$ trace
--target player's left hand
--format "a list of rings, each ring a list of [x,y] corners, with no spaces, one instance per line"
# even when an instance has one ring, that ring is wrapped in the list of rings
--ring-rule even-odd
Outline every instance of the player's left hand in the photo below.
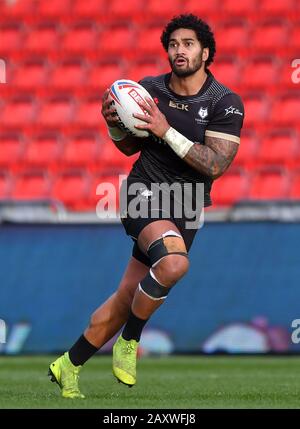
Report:
[[[142,101],[138,103],[142,108],[142,109],[148,113],[144,115],[140,114],[133,114],[134,117],[140,119],[145,122],[145,124],[135,125],[135,128],[143,130],[147,130],[151,132],[158,137],[162,138],[167,131],[171,127],[167,121],[165,116],[158,108],[154,102],[151,98],[146,97],[147,104]]]

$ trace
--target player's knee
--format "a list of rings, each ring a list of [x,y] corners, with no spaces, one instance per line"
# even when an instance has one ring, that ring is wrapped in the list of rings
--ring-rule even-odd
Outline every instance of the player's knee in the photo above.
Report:
[[[151,243],[148,249],[148,255],[152,265],[153,271],[157,277],[159,282],[168,287],[173,286],[187,271],[189,266],[187,250],[185,243],[182,237],[177,231],[169,230],[156,240]]]
[[[168,287],[172,286],[186,274],[189,268],[189,262],[188,258],[182,255],[170,254],[159,261],[157,265],[153,269],[155,275],[159,280],[162,284]]]

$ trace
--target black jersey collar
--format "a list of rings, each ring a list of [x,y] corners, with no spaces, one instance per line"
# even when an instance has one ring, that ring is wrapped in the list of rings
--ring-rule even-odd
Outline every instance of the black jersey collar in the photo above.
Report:
[[[171,72],[166,74],[165,77],[164,82],[166,87],[168,91],[178,99],[192,99],[196,98],[200,96],[207,90],[214,78],[213,74],[208,70],[206,70],[207,75],[208,75],[206,80],[197,94],[193,95],[180,95],[174,92],[169,86],[169,84],[171,76]]]

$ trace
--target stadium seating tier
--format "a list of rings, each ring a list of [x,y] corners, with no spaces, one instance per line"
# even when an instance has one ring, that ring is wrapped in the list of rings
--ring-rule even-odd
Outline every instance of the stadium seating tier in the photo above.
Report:
[[[6,85],[0,85],[0,168],[0,198],[52,198],[62,200],[70,210],[95,210],[95,182],[104,178],[116,183],[118,174],[128,173],[136,155],[130,159],[122,155],[110,142],[100,112],[100,102],[103,91],[116,79],[126,77],[137,81],[147,75],[156,75],[168,71],[168,62],[160,41],[163,25],[174,15],[184,12],[194,12],[209,22],[216,35],[217,55],[211,70],[219,80],[241,95],[245,104],[246,114],[240,149],[231,169],[214,184],[213,197],[217,205],[229,206],[242,199],[300,199],[300,73],[293,61],[299,57],[300,41],[300,2],[296,0],[211,0],[205,3],[194,0],[151,0],[144,3],[137,0],[128,0],[125,9],[123,0],[50,0],[20,0],[13,2],[0,0],[0,58],[6,60],[8,81]]]

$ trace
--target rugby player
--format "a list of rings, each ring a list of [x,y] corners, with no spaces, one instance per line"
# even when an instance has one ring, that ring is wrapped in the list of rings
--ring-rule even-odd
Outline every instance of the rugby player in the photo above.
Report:
[[[207,23],[192,14],[185,14],[173,18],[162,31],[161,42],[168,55],[171,71],[163,75],[145,78],[140,81],[154,99],[146,99],[147,103],[140,102],[145,114],[136,114],[135,117],[143,121],[137,128],[149,131],[149,137],[142,139],[129,135],[118,126],[118,118],[107,89],[103,97],[102,114],[107,123],[109,136],[120,151],[128,156],[141,152],[122,188],[128,193],[128,205],[121,214],[121,219],[126,232],[134,241],[132,254],[122,279],[114,294],[91,315],[89,326],[69,350],[50,365],[49,374],[52,380],[58,383],[65,398],[84,398],[78,386],[78,375],[83,364],[123,327],[122,331],[113,347],[113,373],[120,382],[132,387],[136,382],[136,362],[138,346],[143,328],[156,309],[161,306],[174,285],[187,273],[189,266],[188,253],[198,228],[187,228],[187,217],[184,213],[179,217],[174,215],[174,208],[169,211],[150,209],[154,185],[179,183],[196,185],[200,183],[204,188],[204,207],[211,205],[210,193],[213,181],[222,175],[231,164],[238,150],[244,114],[243,104],[239,96],[217,81],[209,70],[215,55],[215,41],[213,33]],[[141,204],[148,204],[147,216],[133,217],[129,209],[129,204],[133,197],[128,191],[131,184],[138,184],[137,194]],[[194,189],[191,200],[195,200]]]

